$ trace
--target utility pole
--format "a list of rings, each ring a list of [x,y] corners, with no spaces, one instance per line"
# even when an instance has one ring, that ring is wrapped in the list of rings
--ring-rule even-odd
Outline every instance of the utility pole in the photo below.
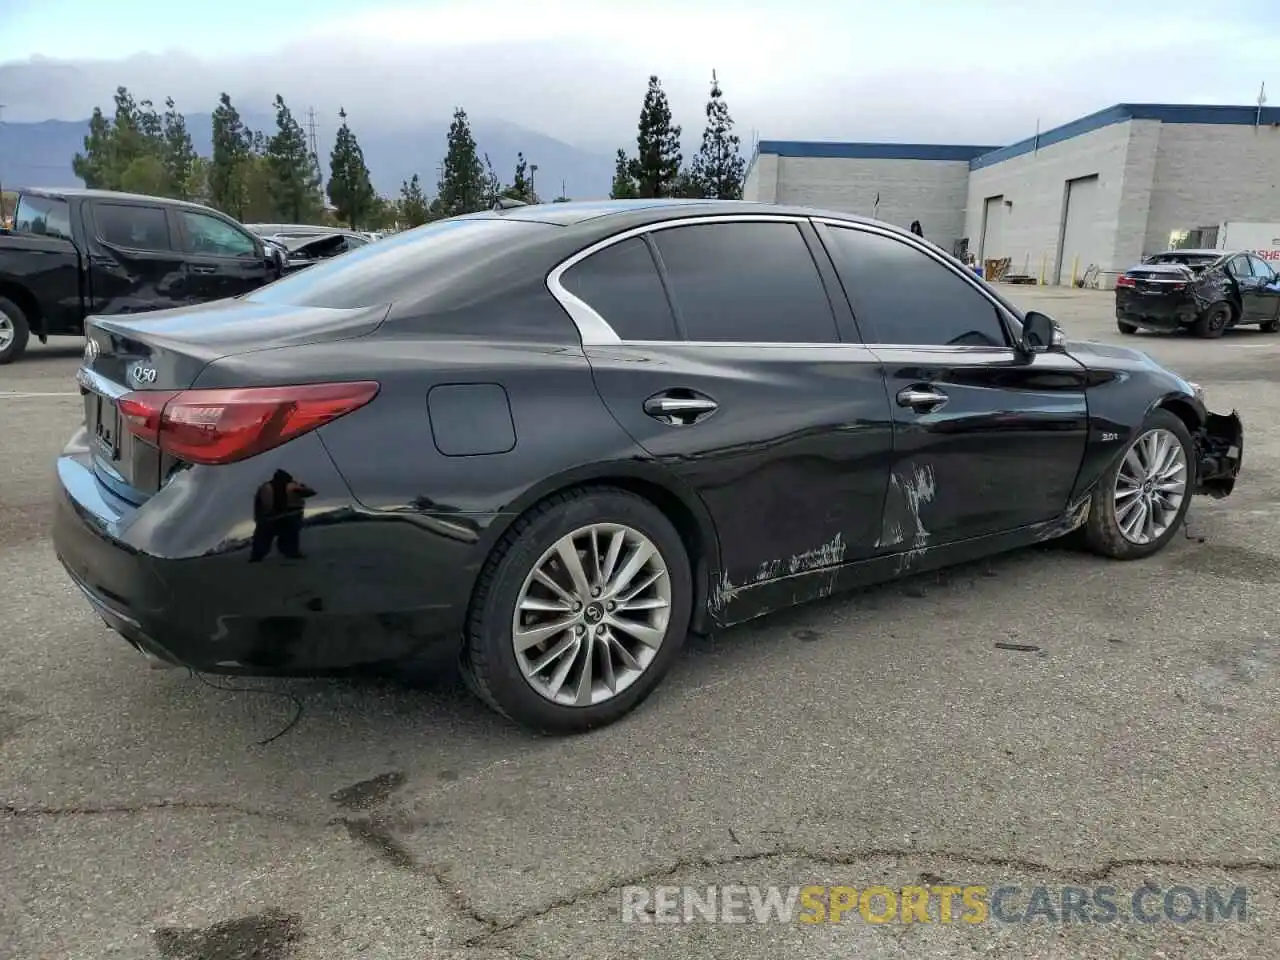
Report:
[[[1255,123],[1255,127],[1259,127],[1261,123],[1262,109],[1266,102],[1265,87],[1265,81],[1263,81],[1257,98],[1257,113]]]
[[[308,108],[308,117],[307,124],[309,140],[309,148],[312,155],[318,157],[318,150],[316,132],[316,128],[315,111],[313,107]]]
[[[529,192],[532,197],[536,198],[535,177],[538,167],[537,163],[530,166],[530,177]]]

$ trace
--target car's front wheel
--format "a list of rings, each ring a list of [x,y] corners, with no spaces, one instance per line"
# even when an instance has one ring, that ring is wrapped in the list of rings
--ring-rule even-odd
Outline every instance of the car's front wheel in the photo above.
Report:
[[[533,508],[503,537],[483,571],[472,606],[462,664],[469,686],[494,709],[525,726],[548,733],[573,733],[611,723],[633,709],[656,687],[678,654],[689,627],[693,594],[691,563],[678,532],[661,511],[634,493],[612,488],[588,488],[557,494]]]
[[[1194,476],[1194,442],[1186,425],[1173,413],[1160,409],[1150,413],[1124,452],[1099,481],[1092,498],[1084,539],[1090,550],[1115,559],[1128,560],[1151,556],[1164,548],[1177,532],[1189,507]]]

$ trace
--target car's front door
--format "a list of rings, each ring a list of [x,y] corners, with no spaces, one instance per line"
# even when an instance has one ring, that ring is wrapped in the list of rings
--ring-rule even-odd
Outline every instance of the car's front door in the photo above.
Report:
[[[1250,255],[1248,259],[1251,272],[1251,282],[1248,294],[1244,296],[1245,306],[1245,314],[1249,321],[1265,325],[1272,324],[1280,314],[1280,280],[1270,265],[1258,257]]]
[[[862,344],[841,342],[829,290],[839,289],[829,262],[820,267],[813,254],[822,250],[804,218],[736,217],[665,223],[594,249],[552,281],[595,312],[611,329],[596,341],[583,337],[600,393],[616,419],[649,454],[668,467],[702,498],[717,528],[723,569],[713,592],[713,606],[752,586],[831,567],[872,555],[878,535],[892,441],[891,418],[879,363]]]
[[[261,242],[246,231],[212,214],[179,207],[176,212],[183,240],[188,280],[189,301],[195,303],[204,302],[243,295],[267,283],[274,275]]]
[[[1004,309],[964,267],[925,244],[871,227],[830,220],[820,226],[866,343],[883,362],[894,421],[894,459],[881,546],[885,552],[926,549],[940,544],[1009,531],[1058,517],[1065,509],[1085,452],[1088,430],[1085,367],[1063,353],[1049,352],[1027,355],[1014,349]]]

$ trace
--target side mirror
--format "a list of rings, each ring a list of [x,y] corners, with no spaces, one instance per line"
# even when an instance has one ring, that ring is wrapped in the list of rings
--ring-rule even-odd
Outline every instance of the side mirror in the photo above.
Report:
[[[1065,337],[1056,322],[1046,314],[1031,310],[1024,316],[1021,345],[1027,353],[1042,352],[1062,347]]]

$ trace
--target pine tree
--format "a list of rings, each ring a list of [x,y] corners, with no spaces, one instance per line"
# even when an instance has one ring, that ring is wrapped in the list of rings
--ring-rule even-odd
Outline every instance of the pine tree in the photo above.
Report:
[[[695,158],[690,172],[691,186],[698,191],[696,195],[707,198],[734,200],[741,199],[745,172],[745,161],[740,152],[740,138],[733,132],[733,122],[713,69],[710,96],[705,109],[707,120],[699,153]]]
[[[165,100],[166,110],[162,119],[163,159],[169,187],[169,195],[181,199],[190,199],[193,195],[195,186],[193,180],[198,159],[182,113],[177,111],[172,97]]]
[[[538,201],[533,191],[533,186],[529,176],[529,168],[522,152],[519,152],[512,184],[502,193],[506,197],[526,203],[537,203]]]
[[[611,199],[630,199],[639,197],[638,189],[631,172],[633,161],[629,160],[622,148],[617,150],[614,176],[610,194]]]
[[[222,93],[212,116],[212,154],[207,172],[209,200],[213,206],[240,220],[245,220],[245,211],[249,201],[247,178],[253,144],[254,136],[244,125],[228,94]]]
[[[409,181],[402,182],[398,204],[398,216],[408,228],[416,227],[426,223],[429,218],[429,206],[428,201],[421,187],[419,175],[415,173]]]
[[[673,123],[669,104],[658,77],[654,75],[649,78],[649,84],[639,119],[637,140],[638,156],[630,162],[630,174],[637,184],[639,196],[643,198],[672,196],[679,178],[683,158],[680,149],[681,127]]]
[[[339,116],[341,120],[330,159],[330,177],[327,190],[329,200],[336,209],[338,218],[353,228],[367,223],[375,213],[379,198],[373,188],[369,172],[360,146],[354,133],[350,130],[345,109],[340,109]]]
[[[465,111],[461,108],[456,108],[448,135],[448,145],[438,186],[438,201],[444,216],[452,216],[478,211],[485,208],[485,194],[489,185]]]
[[[276,112],[277,132],[270,139],[265,153],[270,177],[270,194],[278,215],[292,223],[303,223],[319,217],[323,207],[320,191],[320,180],[317,163],[310,153],[306,135],[281,97],[277,94],[274,104]]]
[[[492,209],[499,198],[504,195],[501,181],[494,168],[487,153],[483,156],[484,174],[483,203],[482,209]]]
[[[83,139],[84,153],[77,152],[72,161],[72,169],[76,176],[82,180],[88,189],[108,189],[113,185],[112,154],[112,142],[113,130],[112,125],[99,106],[95,107],[89,123],[89,132]]]

